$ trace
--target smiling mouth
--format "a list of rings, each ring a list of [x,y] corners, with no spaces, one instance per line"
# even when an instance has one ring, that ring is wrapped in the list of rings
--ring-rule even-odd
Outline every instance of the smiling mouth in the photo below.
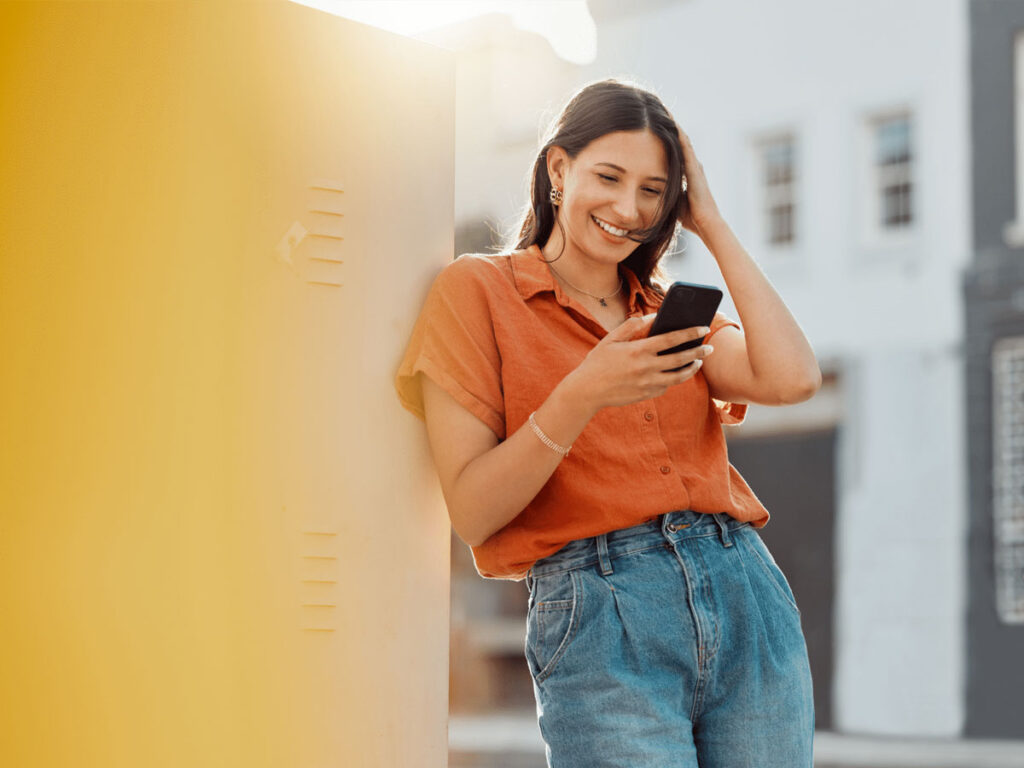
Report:
[[[623,238],[629,234],[630,230],[627,230],[616,228],[592,215],[591,217],[597,226],[609,234],[616,237]]]

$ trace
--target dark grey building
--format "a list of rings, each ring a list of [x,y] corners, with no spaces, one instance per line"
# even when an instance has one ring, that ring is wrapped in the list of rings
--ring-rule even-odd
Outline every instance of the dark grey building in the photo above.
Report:
[[[1024,211],[1024,3],[1017,0],[971,0],[969,4],[972,196],[973,203],[972,260],[964,275],[967,355],[966,375],[969,499],[966,714],[964,733],[966,737],[1024,738]]]

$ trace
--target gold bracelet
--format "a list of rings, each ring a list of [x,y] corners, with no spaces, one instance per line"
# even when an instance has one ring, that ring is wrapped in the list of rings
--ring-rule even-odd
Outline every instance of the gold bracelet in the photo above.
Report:
[[[550,448],[563,456],[568,455],[571,447],[565,448],[559,445],[553,441],[544,433],[536,422],[534,417],[536,410],[529,417],[529,424],[531,428],[541,441]]]

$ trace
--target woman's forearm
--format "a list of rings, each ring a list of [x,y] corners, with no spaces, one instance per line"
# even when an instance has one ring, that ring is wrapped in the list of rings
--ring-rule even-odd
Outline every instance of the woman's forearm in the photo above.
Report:
[[[471,547],[481,544],[521,513],[540,491],[564,458],[540,440],[528,423],[524,424],[495,447],[477,457],[463,469],[456,482],[450,513],[458,516],[460,524],[456,529],[464,532],[463,538]],[[560,382],[536,412],[535,420],[546,435],[557,444],[567,447],[578,437],[598,409],[589,404],[574,387],[574,378],[571,374]]]
[[[717,261],[743,326],[751,369],[759,381],[772,383],[772,387],[781,395],[806,393],[821,386],[821,373],[812,347],[795,319],[762,270],[746,251],[723,218],[716,218],[712,223],[703,227],[699,234]]]

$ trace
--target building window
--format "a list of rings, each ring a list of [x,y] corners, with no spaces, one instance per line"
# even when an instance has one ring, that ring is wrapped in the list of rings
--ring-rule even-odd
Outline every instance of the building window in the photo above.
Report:
[[[912,146],[911,123],[908,115],[899,115],[877,119],[873,125],[873,157],[876,183],[875,192],[877,203],[876,226],[883,231],[899,230],[910,226],[913,222]]]
[[[795,141],[790,135],[761,142],[760,149],[763,230],[766,243],[775,246],[791,245],[795,239],[796,179],[795,156]]]
[[[1014,82],[1013,101],[1015,140],[1015,189],[1016,193],[1015,220],[1008,222],[1004,228],[1004,239],[1010,247],[1024,247],[1024,31],[1018,31],[1015,36],[1014,49]]]
[[[993,385],[993,529],[995,600],[998,617],[1006,624],[1024,624],[1024,337],[999,339],[994,345],[992,355]]]

